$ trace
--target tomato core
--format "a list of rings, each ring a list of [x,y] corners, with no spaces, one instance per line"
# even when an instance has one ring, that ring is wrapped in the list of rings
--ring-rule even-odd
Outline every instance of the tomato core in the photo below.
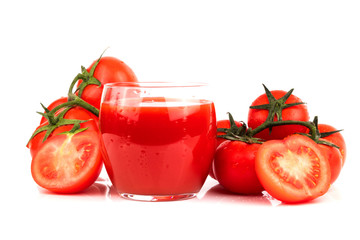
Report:
[[[296,189],[309,188],[313,188],[317,185],[320,172],[319,158],[315,152],[309,147],[300,146],[296,152],[289,150],[283,154],[278,153],[274,153],[270,161],[270,165],[272,169],[278,176],[281,180],[289,184],[293,185]]]

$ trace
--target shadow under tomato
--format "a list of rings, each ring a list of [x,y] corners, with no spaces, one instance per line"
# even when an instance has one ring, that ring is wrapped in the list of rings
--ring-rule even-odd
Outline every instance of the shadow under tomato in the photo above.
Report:
[[[280,204],[281,204],[281,202],[273,198],[268,194],[264,191],[262,194],[256,195],[244,195],[232,193],[223,188],[219,183],[211,188],[206,192],[204,196],[201,200],[204,201],[214,202],[239,204],[239,203],[243,204],[260,205],[269,205],[276,206]]]

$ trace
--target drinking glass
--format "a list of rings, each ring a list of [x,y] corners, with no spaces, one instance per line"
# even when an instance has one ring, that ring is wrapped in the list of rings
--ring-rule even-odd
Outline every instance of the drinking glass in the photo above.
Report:
[[[105,84],[103,92],[100,111],[100,127],[103,140],[108,157],[104,163],[108,175],[113,185],[122,197],[129,199],[147,201],[164,201],[186,199],[195,197],[204,184],[210,168],[215,150],[216,140],[216,117],[214,105],[209,96],[208,86],[203,83],[187,83],[183,84],[168,82],[140,82],[134,83],[124,82]]]

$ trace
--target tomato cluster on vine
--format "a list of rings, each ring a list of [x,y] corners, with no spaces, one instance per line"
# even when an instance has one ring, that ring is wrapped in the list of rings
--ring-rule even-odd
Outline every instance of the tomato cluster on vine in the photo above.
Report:
[[[65,194],[83,191],[94,183],[100,174],[103,166],[103,161],[107,157],[100,133],[98,118],[102,92],[104,84],[112,82],[137,82],[137,79],[132,69],[119,59],[112,57],[101,57],[94,61],[88,68],[82,67],[82,72],[76,75],[70,85],[67,97],[62,97],[55,100],[47,107],[43,106],[45,112],[39,112],[42,116],[39,126],[36,128],[27,145],[30,150],[32,158],[31,169],[32,177],[39,186],[53,192]]]
[[[229,120],[221,120],[217,121],[218,133],[217,147],[212,166],[210,170],[210,176],[217,180],[228,191],[239,194],[260,194],[265,190],[274,197],[284,202],[293,203],[309,201],[325,194],[338,177],[344,164],[346,156],[346,145],[344,139],[339,130],[327,124],[318,124],[318,116],[311,121],[305,103],[299,98],[292,94],[293,89],[287,92],[282,90],[269,91],[264,84],[265,93],[256,98],[250,106],[247,123],[235,121],[229,112]]]

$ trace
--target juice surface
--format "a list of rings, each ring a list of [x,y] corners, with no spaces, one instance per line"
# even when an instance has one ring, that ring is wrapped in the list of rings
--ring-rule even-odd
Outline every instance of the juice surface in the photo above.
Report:
[[[209,101],[183,101],[175,99],[153,98],[144,98],[140,99],[130,99],[120,104],[112,102],[103,102],[101,107],[100,122],[102,135],[109,159],[105,163],[105,167],[112,182],[120,193],[126,193],[144,195],[165,195],[189,193],[197,193],[202,186],[208,174],[215,149],[216,131],[216,121],[214,105]]]

